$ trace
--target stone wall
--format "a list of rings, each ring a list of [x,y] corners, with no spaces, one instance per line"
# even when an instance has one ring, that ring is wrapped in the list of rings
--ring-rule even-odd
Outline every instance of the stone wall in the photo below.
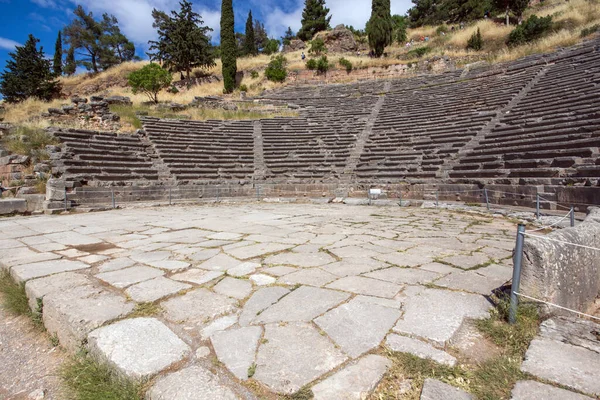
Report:
[[[121,128],[119,115],[112,113],[109,107],[112,104],[132,105],[132,101],[127,97],[119,96],[91,96],[88,102],[87,98],[75,96],[71,98],[71,104],[65,104],[58,108],[49,108],[47,113],[41,115],[55,124],[59,124],[67,122],[71,123],[76,122],[81,128],[108,130],[115,131]]]
[[[526,295],[562,306],[584,312],[594,303],[600,291],[600,251],[556,242],[561,241],[600,249],[600,208],[593,207],[589,209],[588,215],[584,222],[573,228],[564,229],[551,233],[547,237],[558,241],[553,241],[526,236],[525,240],[521,284],[521,292]],[[549,306],[545,311],[549,314],[559,314],[561,310]]]

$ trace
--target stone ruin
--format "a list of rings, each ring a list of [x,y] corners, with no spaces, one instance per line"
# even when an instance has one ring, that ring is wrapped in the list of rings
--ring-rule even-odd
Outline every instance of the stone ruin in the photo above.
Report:
[[[92,96],[88,99],[83,97],[75,96],[71,98],[71,104],[62,105],[61,108],[50,108],[41,116],[59,125],[67,121],[71,122],[74,120],[78,121],[82,127],[109,130],[116,130],[120,129],[120,116],[110,111],[110,104],[132,105],[131,101],[128,97],[120,96]]]

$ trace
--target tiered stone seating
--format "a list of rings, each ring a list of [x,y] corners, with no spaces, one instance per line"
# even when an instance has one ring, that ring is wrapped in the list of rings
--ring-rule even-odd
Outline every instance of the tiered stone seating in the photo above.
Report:
[[[144,122],[146,132],[156,148],[158,153],[170,170],[171,174],[180,182],[193,181],[210,181],[251,179],[254,171],[253,134],[253,128],[252,121],[185,121],[163,120],[147,118]]]
[[[150,158],[146,147],[137,135],[118,135],[114,133],[104,133],[70,129],[54,131],[54,135],[65,145],[60,165],[56,168],[56,172],[64,174],[67,180],[127,183],[134,184],[153,182],[158,181],[158,173]]]

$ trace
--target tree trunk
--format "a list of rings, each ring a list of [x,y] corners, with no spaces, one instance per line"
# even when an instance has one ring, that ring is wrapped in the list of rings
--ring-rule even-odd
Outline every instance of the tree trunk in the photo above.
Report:
[[[91,58],[92,66],[94,73],[98,73],[98,69],[96,60],[96,56],[93,52],[91,55]]]
[[[510,26],[509,13],[509,7],[507,4],[506,13],[506,26]]]

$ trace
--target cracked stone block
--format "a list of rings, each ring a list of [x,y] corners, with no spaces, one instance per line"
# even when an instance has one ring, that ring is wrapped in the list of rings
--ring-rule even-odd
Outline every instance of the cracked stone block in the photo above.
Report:
[[[161,260],[157,261],[150,261],[146,263],[153,267],[157,268],[171,271],[175,272],[176,271],[180,271],[189,268],[190,264],[186,262],[175,260]]]
[[[495,289],[502,286],[508,280],[501,278],[493,278],[482,274],[478,268],[478,270],[466,271],[456,271],[434,282],[437,286],[446,287],[457,290],[462,290],[473,293],[488,295]]]
[[[288,265],[305,268],[317,267],[337,261],[331,256],[325,252],[313,253],[299,253],[289,252],[287,253],[283,253],[272,256],[265,259],[265,264],[271,265],[275,264],[282,265]]]
[[[166,260],[171,257],[171,253],[167,251],[155,251],[153,252],[136,252],[130,255],[131,259],[140,263],[146,263],[158,261]]]
[[[65,290],[48,293],[44,298],[43,321],[46,328],[51,335],[56,335],[62,346],[73,352],[77,352],[89,332],[112,320],[123,317],[134,309],[134,303],[126,301],[124,297],[100,288],[87,285]]]
[[[135,318],[121,321],[94,330],[88,336],[88,346],[90,353],[97,358],[106,362],[125,375],[136,380],[143,380],[155,375],[187,357],[191,352],[191,348],[161,322],[153,318]]]
[[[211,292],[204,288],[200,288],[189,292],[184,295],[167,300],[161,303],[162,306],[165,311],[165,317],[169,320],[175,322],[190,322],[202,325],[219,316],[231,313],[237,309],[237,300],[231,298],[226,296]]]
[[[171,279],[188,282],[194,283],[200,285],[207,283],[211,281],[224,275],[224,272],[218,271],[207,271],[193,268],[189,270],[182,273],[179,273],[171,276]]]
[[[435,257],[424,251],[419,254],[410,253],[404,252],[402,253],[398,252],[383,254],[374,257],[378,260],[387,262],[390,264],[400,267],[416,267],[421,265],[428,264],[432,262]]]
[[[199,268],[207,270],[216,271],[225,271],[229,269],[233,268],[241,264],[241,261],[240,261],[225,254],[219,254],[196,266]]]
[[[549,385],[534,381],[518,381],[510,394],[512,394],[511,400],[591,400],[593,398]]]
[[[277,322],[308,321],[313,319],[341,303],[350,297],[349,294],[331,290],[311,287],[307,286],[302,286],[286,296],[265,310],[254,319],[253,323],[257,324],[261,324]]]
[[[193,261],[200,262],[205,261],[219,254],[220,250],[218,249],[206,249],[199,251],[195,251],[188,256],[187,258],[188,258]]]
[[[273,284],[276,282],[276,279],[268,275],[262,274],[255,274],[250,276],[250,280],[256,285],[261,286],[265,286]]]
[[[295,322],[284,325],[274,324],[266,325],[264,337],[266,340],[259,348],[256,361],[257,366],[254,378],[278,393],[292,394],[304,386],[337,367],[347,360],[346,356],[339,350],[325,337],[320,334],[315,327],[306,323]]]
[[[213,287],[213,290],[218,293],[241,300],[247,297],[251,293],[252,289],[252,285],[249,281],[228,277],[226,277]]]
[[[444,347],[460,327],[466,318],[479,319],[488,317],[491,305],[483,296],[453,291],[410,286],[403,293],[404,314],[393,329],[396,332],[425,339],[440,347]]]
[[[210,339],[218,359],[240,380],[244,380],[248,379],[248,369],[254,364],[256,351],[262,334],[262,327],[253,326],[251,327],[244,327],[237,329],[217,332],[212,335]]]
[[[315,323],[329,335],[340,347],[345,353],[355,358],[370,350],[379,346],[382,341],[401,315],[400,311],[394,309],[363,301],[359,299],[354,299],[340,306],[315,319]]]
[[[294,245],[277,243],[258,243],[258,244],[246,246],[229,250],[227,250],[227,253],[234,257],[242,260],[246,260],[285,250],[290,249],[294,247]]]
[[[315,400],[328,400],[333,399],[356,400],[362,400],[368,397],[375,388],[387,370],[392,365],[390,361],[384,357],[376,355],[366,355],[355,363],[347,366],[333,375],[316,385],[312,387]]]
[[[283,266],[277,266],[275,267],[267,268],[262,270],[263,272],[273,276],[279,277],[298,271],[298,268]]]
[[[238,314],[233,314],[231,315],[225,316],[217,319],[204,328],[203,328],[201,332],[201,336],[202,340],[206,340],[212,335],[217,332],[225,330],[236,324],[238,321]]]
[[[159,277],[133,285],[126,289],[126,294],[132,299],[137,302],[152,302],[162,298],[179,292],[180,291],[192,288],[192,286],[190,285],[178,282],[159,276]]]
[[[295,285],[299,284],[313,286],[323,286],[332,281],[338,278],[336,276],[324,271],[318,268],[309,268],[307,269],[303,269],[289,274],[279,278],[279,282],[289,285]]]
[[[28,298],[28,303],[32,311],[37,312],[38,310],[38,300],[51,293],[61,291],[72,288],[91,284],[90,279],[85,275],[72,272],[65,272],[41,278],[30,280],[25,284],[25,291]]]
[[[420,269],[429,271],[437,273],[443,275],[453,272],[457,271],[457,269],[453,267],[443,264],[434,262],[432,263],[426,264],[419,267]]]
[[[73,246],[71,247],[79,246],[97,244],[102,243],[103,241],[94,237],[89,236],[81,234],[71,231],[67,231],[63,232],[55,233],[44,235],[48,238],[53,241],[66,246]]]
[[[158,269],[149,267],[139,266],[113,271],[101,273],[94,276],[109,284],[118,288],[124,288],[128,286],[164,275],[164,272]]]
[[[448,384],[442,382],[431,378],[427,378],[424,383],[420,398],[420,400],[438,400],[442,399],[447,400],[472,400],[475,398],[468,393]]]
[[[367,278],[360,276],[352,276],[348,277],[342,278],[328,285],[327,288],[340,290],[363,295],[390,298],[394,298],[402,288],[402,286],[392,283],[380,280]]]
[[[101,255],[93,254],[80,258],[79,260],[84,262],[88,264],[94,264],[107,260],[109,257]]]
[[[247,326],[257,315],[268,307],[275,303],[282,297],[290,292],[287,288],[274,286],[276,287],[262,288],[256,291],[244,305],[239,321],[240,326]]]
[[[380,252],[369,250],[364,247],[360,246],[342,246],[344,247],[331,248],[329,251],[336,256],[341,259],[354,259],[364,257],[373,257],[381,254]],[[395,251],[388,249],[388,253],[389,252]]]
[[[339,277],[354,276],[366,273],[387,266],[385,263],[369,258],[356,258],[358,259],[344,260],[323,266],[320,268]]]
[[[29,264],[25,264],[12,267],[11,272],[12,277],[18,282],[24,282],[28,280],[64,272],[81,270],[90,268],[88,265],[79,261],[61,260],[50,260]]]
[[[191,366],[159,378],[153,386],[148,390],[147,397],[148,400],[195,400],[202,399],[235,400],[239,399],[231,389],[221,382],[217,376],[204,367],[198,366]]]
[[[368,277],[398,284],[423,284],[431,282],[440,276],[439,274],[426,270],[414,268],[405,268],[393,267],[375,271],[365,274],[365,276]]]
[[[101,273],[105,272],[109,272],[130,267],[136,264],[136,262],[126,257],[121,257],[123,258],[118,258],[110,260],[104,263],[98,267],[98,271]]]
[[[457,255],[449,257],[444,258],[443,261],[451,264],[459,268],[467,270],[478,267],[482,265],[488,264],[492,261],[488,255],[480,252],[476,252],[471,255]]]
[[[456,358],[442,350],[437,349],[431,345],[420,340],[394,334],[390,334],[386,340],[386,344],[391,350],[405,353],[409,353],[421,358],[430,359],[438,363],[453,366],[456,364]]]
[[[231,268],[227,270],[227,275],[235,277],[241,277],[249,275],[255,272],[258,268],[262,267],[260,263],[248,262],[244,262],[235,267]]]

